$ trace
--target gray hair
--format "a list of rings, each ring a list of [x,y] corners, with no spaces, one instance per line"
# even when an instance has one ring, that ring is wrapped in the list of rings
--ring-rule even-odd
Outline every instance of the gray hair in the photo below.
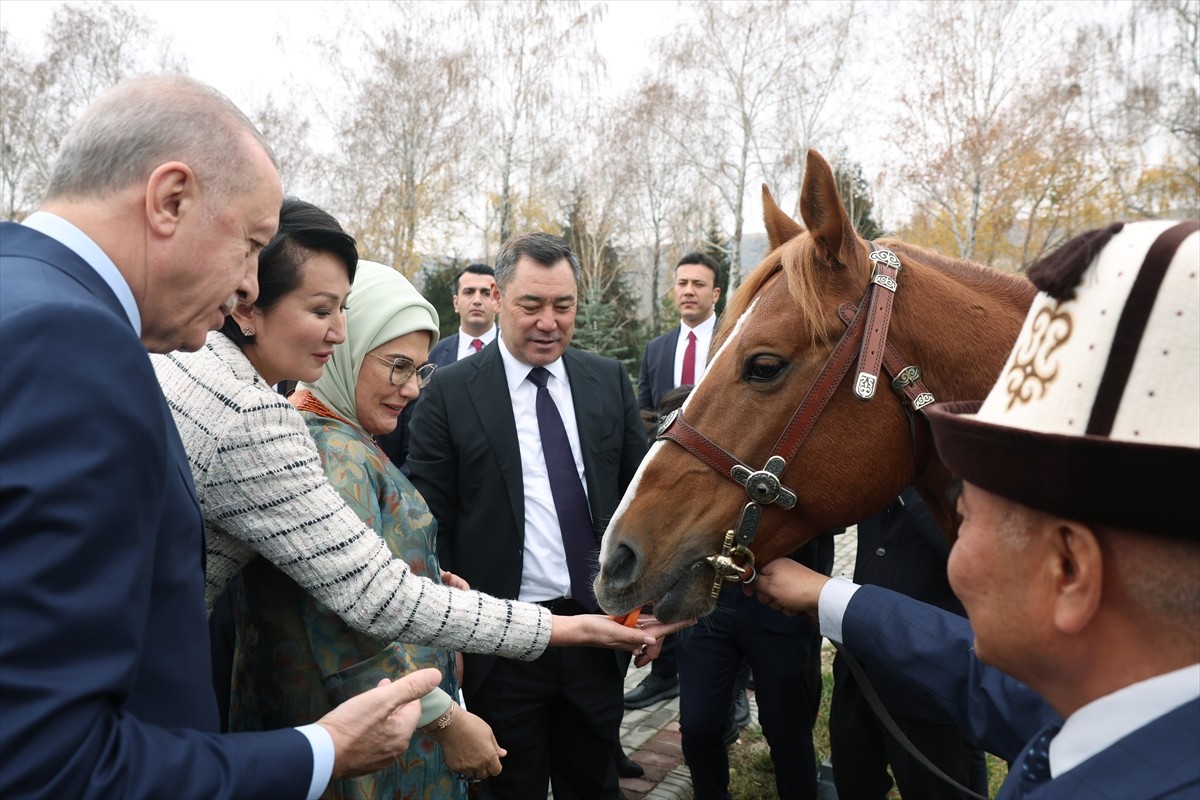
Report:
[[[202,189],[215,201],[245,194],[255,186],[254,172],[250,167],[250,152],[240,138],[248,132],[278,167],[277,159],[255,126],[227,97],[208,85],[183,75],[143,76],[123,81],[89,106],[63,138],[46,193],[46,200],[61,198],[93,198],[115,192],[146,179],[158,165],[177,159],[192,168]]]
[[[1194,637],[1197,623],[1200,619],[1200,583],[1195,579],[1200,570],[1200,543],[1191,538],[1160,536],[1109,528],[1098,528],[1116,556],[1116,575],[1128,596],[1141,610],[1146,618],[1169,628],[1176,628],[1187,637]]]
[[[498,289],[503,292],[508,281],[512,278],[517,263],[523,255],[546,267],[552,267],[564,259],[570,264],[577,286],[580,282],[581,270],[579,259],[564,239],[545,233],[536,232],[518,235],[503,244],[496,258],[495,279]]]

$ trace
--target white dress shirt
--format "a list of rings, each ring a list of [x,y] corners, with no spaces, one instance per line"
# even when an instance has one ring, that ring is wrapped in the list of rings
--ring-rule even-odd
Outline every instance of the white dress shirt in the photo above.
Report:
[[[685,322],[681,321],[680,326],[680,332],[676,345],[673,375],[673,384],[676,388],[682,384],[682,372],[684,356],[688,343],[688,333],[695,333],[696,339],[696,353],[694,383],[698,383],[707,369],[709,351],[715,327],[716,316],[714,313],[694,328],[689,327]]]
[[[456,360],[462,360],[474,354],[477,351],[471,346],[471,342],[476,338],[480,340],[485,347],[492,342],[496,338],[498,329],[494,323],[491,328],[483,334],[477,337],[460,328],[457,343],[457,351]]]
[[[541,436],[536,414],[537,386],[527,379],[532,367],[517,360],[509,351],[501,338],[499,345],[512,404],[521,458],[524,498],[524,551],[519,599],[528,603],[570,597],[571,585],[566,554],[542,448]],[[545,366],[551,377],[547,382],[547,388],[559,411],[570,445],[578,474],[586,495],[587,487],[572,394],[564,364],[561,358]]]

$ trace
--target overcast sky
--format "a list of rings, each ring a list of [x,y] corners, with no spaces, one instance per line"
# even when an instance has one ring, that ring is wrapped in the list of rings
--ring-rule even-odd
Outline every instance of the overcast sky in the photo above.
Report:
[[[298,2],[291,0],[137,0],[118,4],[134,8],[157,24],[159,35],[172,41],[174,48],[187,59],[191,75],[215,86],[244,108],[254,106],[272,89],[297,76],[319,76],[322,66],[310,41],[331,31],[346,2]],[[626,89],[649,63],[651,40],[669,30],[676,3],[672,0],[608,0],[606,15],[596,29],[598,45],[606,62],[613,90]],[[55,9],[65,4],[56,0],[0,0],[0,21],[26,50],[40,54],[44,32]],[[354,0],[365,13],[382,3],[372,0]]]

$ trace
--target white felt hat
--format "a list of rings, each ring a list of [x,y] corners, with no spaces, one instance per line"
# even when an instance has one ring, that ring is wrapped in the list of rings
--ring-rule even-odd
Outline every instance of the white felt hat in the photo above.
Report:
[[[964,480],[1031,507],[1085,522],[1195,538],[1200,527],[1200,222],[1151,221],[1114,225],[1079,236],[1031,268],[1029,277],[1040,288],[1003,371],[984,402],[939,404],[928,410],[936,444],[943,461]]]

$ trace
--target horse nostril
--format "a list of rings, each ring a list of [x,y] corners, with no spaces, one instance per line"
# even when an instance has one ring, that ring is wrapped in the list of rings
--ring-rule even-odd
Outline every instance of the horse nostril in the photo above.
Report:
[[[627,544],[621,543],[616,546],[604,564],[603,577],[613,589],[620,589],[626,587],[636,579],[641,570],[640,558],[634,548]]]

